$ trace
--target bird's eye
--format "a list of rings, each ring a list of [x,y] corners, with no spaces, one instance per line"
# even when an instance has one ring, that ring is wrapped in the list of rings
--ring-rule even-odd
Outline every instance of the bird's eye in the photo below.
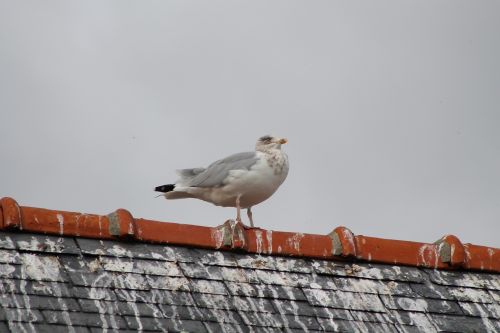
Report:
[[[270,143],[272,141],[272,137],[268,135],[262,137],[258,140],[264,143]]]

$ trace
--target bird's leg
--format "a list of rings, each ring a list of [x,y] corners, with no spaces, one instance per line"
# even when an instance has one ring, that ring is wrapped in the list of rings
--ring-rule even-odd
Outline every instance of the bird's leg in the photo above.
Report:
[[[239,194],[236,199],[236,203],[237,213],[236,221],[242,223],[241,219],[241,215],[240,213],[241,209],[240,204],[240,200],[241,194]]]
[[[249,219],[251,227],[253,228],[254,227],[253,220],[252,216],[253,216],[251,209],[251,207],[247,208],[247,215]]]

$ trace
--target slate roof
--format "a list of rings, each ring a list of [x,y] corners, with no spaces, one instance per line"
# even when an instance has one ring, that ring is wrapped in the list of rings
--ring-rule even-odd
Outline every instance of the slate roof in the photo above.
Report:
[[[280,233],[261,230],[260,252],[252,251],[251,232],[231,223],[209,230],[219,248],[188,244],[196,241],[196,233],[191,229],[191,239],[184,244],[173,245],[171,239],[181,243],[180,235],[162,236],[166,241],[161,244],[146,242],[130,235],[140,233],[140,228],[118,228],[112,232],[119,235],[114,238],[106,236],[102,225],[107,224],[107,230],[124,224],[109,222],[125,212],[92,220],[101,225],[89,239],[91,231],[70,225],[70,213],[10,205],[12,201],[1,199],[0,205],[0,332],[100,332],[104,331],[145,332],[379,332],[500,332],[500,276],[498,268],[498,249],[490,248],[468,251],[472,247],[463,245],[465,262],[451,265],[461,257],[456,253],[457,239],[448,237],[449,241],[420,245],[421,253],[415,254],[415,264],[375,263],[346,254],[349,243],[337,234],[329,238],[332,244],[328,251],[315,247],[316,255],[308,244],[309,255],[300,255],[303,244],[299,241],[309,236],[291,236],[280,241]],[[385,243],[383,239],[378,246],[392,245],[407,253],[415,244],[396,241]],[[176,224],[178,233],[193,227]],[[284,248],[288,242],[295,253],[293,257]],[[426,267],[430,258],[437,258],[433,268]],[[483,271],[467,268],[482,263]],[[80,233],[87,232],[86,238],[74,233],[76,229]],[[359,254],[359,248],[355,246],[350,250]],[[373,251],[375,258],[384,258]],[[448,264],[448,271],[439,267]],[[482,250],[489,254],[481,258]],[[221,231],[233,230],[229,235]]]

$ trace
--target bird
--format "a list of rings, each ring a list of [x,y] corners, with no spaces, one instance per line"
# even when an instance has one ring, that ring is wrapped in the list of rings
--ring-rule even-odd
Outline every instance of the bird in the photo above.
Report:
[[[241,209],[246,209],[250,225],[254,229],[252,207],[266,200],[277,190],[287,177],[289,169],[288,155],[281,150],[281,146],[289,141],[285,138],[281,138],[269,135],[264,135],[257,140],[254,151],[237,153],[216,161],[205,168],[195,168],[176,170],[179,178],[174,184],[168,184],[155,187],[155,191],[164,193],[160,195],[168,199],[196,198],[213,204],[217,206],[236,208],[236,221],[246,227],[241,220]]]

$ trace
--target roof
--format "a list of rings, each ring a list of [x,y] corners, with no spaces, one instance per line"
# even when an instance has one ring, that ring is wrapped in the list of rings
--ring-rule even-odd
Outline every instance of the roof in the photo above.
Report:
[[[243,228],[240,224],[229,223],[213,228],[135,219],[124,209],[106,216],[83,214],[19,206],[13,199],[0,199],[0,332],[101,332],[103,328],[122,331],[257,332],[439,332],[500,332],[500,276],[499,249],[463,244],[456,237],[448,236],[433,244],[387,240],[353,235],[347,228],[337,228],[329,235],[312,235]]]

